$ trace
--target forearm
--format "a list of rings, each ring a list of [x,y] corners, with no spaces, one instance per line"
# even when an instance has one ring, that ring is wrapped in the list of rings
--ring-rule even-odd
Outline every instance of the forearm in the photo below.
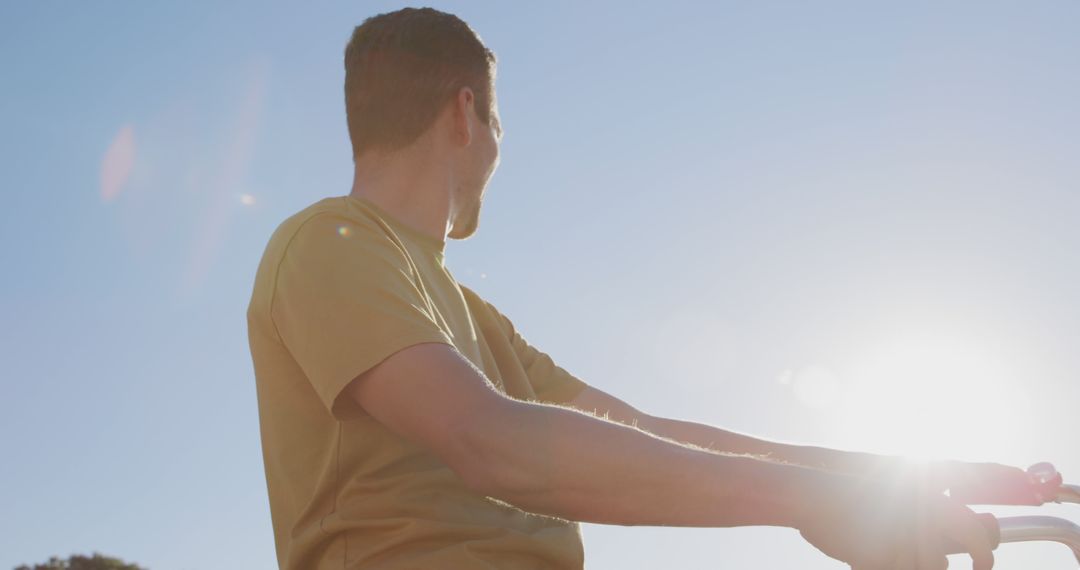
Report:
[[[660,436],[691,445],[714,451],[762,456],[770,460],[789,463],[834,472],[861,476],[876,472],[895,470],[905,460],[900,457],[785,443],[758,438],[699,423],[664,418],[650,417],[642,424],[643,429]]]
[[[477,461],[489,467],[479,490],[528,511],[586,522],[627,525],[700,526],[720,527],[762,525],[796,527],[810,508],[809,501],[844,485],[843,476],[807,468],[694,449],[627,426],[563,408],[517,401],[489,435],[477,442]]]

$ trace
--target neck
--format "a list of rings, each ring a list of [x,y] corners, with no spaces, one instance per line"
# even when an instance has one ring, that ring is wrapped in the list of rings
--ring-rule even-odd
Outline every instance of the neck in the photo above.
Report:
[[[445,242],[450,229],[453,206],[453,178],[447,162],[422,144],[415,144],[393,153],[367,152],[356,159],[353,184],[350,194],[368,199],[397,219],[420,232]]]

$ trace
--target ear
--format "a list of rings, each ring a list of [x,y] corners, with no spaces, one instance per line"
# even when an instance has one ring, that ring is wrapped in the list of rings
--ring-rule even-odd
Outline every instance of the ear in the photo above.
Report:
[[[473,123],[472,116],[475,112],[475,93],[468,87],[462,87],[457,93],[453,102],[453,110],[452,114],[453,120],[455,142],[457,142],[463,146],[468,146],[471,142],[473,131]]]

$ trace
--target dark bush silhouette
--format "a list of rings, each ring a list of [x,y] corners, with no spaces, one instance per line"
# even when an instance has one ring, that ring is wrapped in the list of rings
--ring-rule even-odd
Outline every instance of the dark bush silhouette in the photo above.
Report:
[[[135,564],[126,563],[119,559],[104,556],[95,552],[92,556],[72,555],[66,560],[53,556],[47,562],[31,566],[25,565],[18,566],[13,570],[148,570]]]

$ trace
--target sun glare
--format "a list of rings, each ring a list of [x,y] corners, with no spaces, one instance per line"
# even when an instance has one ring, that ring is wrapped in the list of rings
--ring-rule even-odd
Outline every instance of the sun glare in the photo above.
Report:
[[[917,459],[978,457],[991,458],[1013,448],[1024,436],[1027,396],[1021,384],[1000,355],[968,337],[933,334],[917,334],[875,344],[853,364],[830,417],[837,435],[849,444],[862,450],[905,455]]]

